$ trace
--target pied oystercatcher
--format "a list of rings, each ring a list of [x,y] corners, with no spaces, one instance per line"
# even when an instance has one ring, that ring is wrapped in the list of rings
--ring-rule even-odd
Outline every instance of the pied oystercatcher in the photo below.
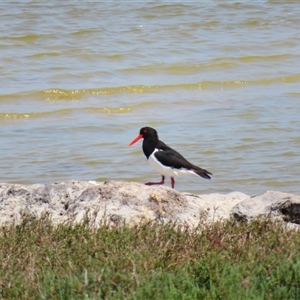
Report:
[[[150,165],[163,176],[161,182],[150,182],[144,183],[147,185],[164,184],[165,176],[171,177],[171,183],[173,189],[175,184],[174,176],[186,175],[191,174],[202,177],[206,179],[210,179],[209,175],[213,174],[206,170],[194,165],[185,159],[183,156],[173,149],[167,146],[166,144],[159,140],[158,135],[156,130],[150,127],[142,127],[139,134],[134,140],[130,142],[129,146],[133,145],[139,140],[143,138],[143,146],[142,144],[143,151]]]

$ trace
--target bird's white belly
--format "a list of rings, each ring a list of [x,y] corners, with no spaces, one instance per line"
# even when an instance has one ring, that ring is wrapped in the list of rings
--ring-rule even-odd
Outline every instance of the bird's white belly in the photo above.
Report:
[[[198,175],[193,172],[193,171],[185,169],[177,169],[166,166],[159,162],[154,155],[155,152],[160,150],[155,149],[155,151],[149,156],[148,161],[151,166],[158,172],[162,175],[164,176],[171,177],[187,175],[191,175],[192,174],[198,176]]]

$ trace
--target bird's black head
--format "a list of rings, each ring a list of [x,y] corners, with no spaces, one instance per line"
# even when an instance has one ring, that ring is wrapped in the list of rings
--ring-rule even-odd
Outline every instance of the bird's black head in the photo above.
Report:
[[[149,137],[153,137],[158,139],[158,135],[156,130],[150,127],[144,127],[140,129],[140,135],[145,139]]]
[[[130,146],[132,145],[142,138],[145,140],[150,138],[154,140],[158,140],[158,135],[156,130],[150,127],[145,127],[141,128],[138,136],[129,144]]]

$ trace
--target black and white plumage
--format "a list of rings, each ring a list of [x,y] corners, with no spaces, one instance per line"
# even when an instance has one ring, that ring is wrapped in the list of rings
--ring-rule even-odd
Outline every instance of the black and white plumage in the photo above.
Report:
[[[145,185],[164,184],[164,180],[166,176],[171,177],[172,188],[174,188],[175,184],[174,176],[188,175],[190,174],[202,177],[206,179],[210,179],[212,174],[208,171],[199,167],[194,165],[185,159],[182,155],[159,140],[158,135],[156,130],[150,127],[142,127],[139,134],[129,145],[131,146],[139,140],[143,138],[143,151],[148,160],[149,164],[157,171],[162,175],[162,180],[159,182],[149,182]]]

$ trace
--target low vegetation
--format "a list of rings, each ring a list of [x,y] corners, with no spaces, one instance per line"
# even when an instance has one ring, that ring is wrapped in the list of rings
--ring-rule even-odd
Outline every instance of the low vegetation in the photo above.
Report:
[[[300,231],[284,229],[281,225],[270,221],[262,220],[249,223],[238,223],[230,221],[208,225],[201,224],[198,228],[192,230],[187,227],[179,227],[174,224],[147,223],[130,228],[125,226],[111,228],[104,222],[97,229],[88,217],[84,223],[75,225],[65,224],[53,226],[49,216],[46,214],[37,219],[24,215],[22,223],[18,225],[2,226],[0,234],[0,281],[1,299],[173,299],[290,299],[300,299]]]

